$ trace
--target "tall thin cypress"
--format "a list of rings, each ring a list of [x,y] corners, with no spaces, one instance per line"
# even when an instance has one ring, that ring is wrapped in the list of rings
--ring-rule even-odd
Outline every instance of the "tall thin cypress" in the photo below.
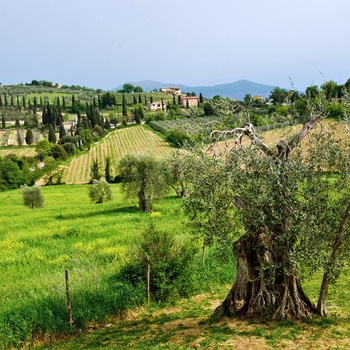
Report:
[[[5,129],[6,127],[5,116],[5,112],[2,112],[2,128]]]
[[[125,96],[125,94],[123,94],[122,97],[122,115],[126,117],[127,115],[127,104]]]

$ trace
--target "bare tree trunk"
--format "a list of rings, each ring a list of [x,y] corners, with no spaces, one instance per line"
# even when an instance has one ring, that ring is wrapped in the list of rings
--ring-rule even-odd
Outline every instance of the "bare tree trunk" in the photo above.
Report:
[[[143,182],[141,185],[140,191],[138,192],[139,204],[140,211],[145,212],[150,212],[151,210],[149,203],[148,197],[146,193],[146,186]]]
[[[280,257],[272,256],[271,252],[268,248],[270,243],[264,234],[259,234],[256,241],[244,234],[234,245],[234,251],[237,258],[237,269],[235,281],[229,293],[224,301],[215,311],[216,314],[232,315],[263,318],[275,320],[294,319],[300,319],[307,318],[316,312],[316,308],[305,294],[298,277],[296,269],[289,271],[282,267],[278,267],[280,262],[285,262],[286,256]]]

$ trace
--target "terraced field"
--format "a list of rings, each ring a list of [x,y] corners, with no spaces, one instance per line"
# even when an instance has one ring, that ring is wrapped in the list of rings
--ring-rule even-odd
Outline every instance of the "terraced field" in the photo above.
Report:
[[[83,154],[72,159],[68,167],[66,167],[64,172],[63,181],[68,184],[79,184],[88,183],[90,179],[91,165],[96,160],[99,162],[101,174],[104,174],[106,158],[110,156],[111,164],[111,174],[113,177],[117,175],[116,171],[118,162],[121,158],[130,153],[147,153],[159,157],[166,157],[172,152],[172,148],[158,136],[151,131],[147,130],[141,126],[132,127],[118,130],[111,133],[90,149],[89,153]]]

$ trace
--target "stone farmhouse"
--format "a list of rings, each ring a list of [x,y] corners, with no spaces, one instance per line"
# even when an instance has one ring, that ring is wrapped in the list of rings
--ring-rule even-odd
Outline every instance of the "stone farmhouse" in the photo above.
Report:
[[[149,103],[148,106],[148,110],[152,111],[165,110],[166,110],[166,104],[165,104],[160,101],[156,101],[156,102]]]
[[[185,107],[198,106],[199,102],[199,97],[195,96],[193,96],[181,95],[180,100],[181,106]]]
[[[162,93],[164,93],[174,95],[181,95],[181,89],[176,87],[169,87],[167,88],[161,88],[158,90]]]

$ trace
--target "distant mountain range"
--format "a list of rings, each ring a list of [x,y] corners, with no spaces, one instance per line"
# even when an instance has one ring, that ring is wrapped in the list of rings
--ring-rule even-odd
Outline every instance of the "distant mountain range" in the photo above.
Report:
[[[165,87],[174,86],[178,87],[185,93],[190,93],[194,92],[198,96],[201,92],[204,98],[211,98],[217,95],[224,97],[228,97],[233,99],[242,100],[246,94],[250,94],[252,96],[259,95],[265,98],[269,97],[271,92],[276,86],[265,85],[253,82],[246,80],[239,80],[235,82],[231,83],[223,84],[212,86],[188,86],[180,84],[170,83],[164,83],[156,81],[150,80],[134,82],[127,82],[135,86],[140,86],[145,91],[150,92],[148,91],[158,90]],[[122,89],[122,85],[112,90],[114,91]]]

